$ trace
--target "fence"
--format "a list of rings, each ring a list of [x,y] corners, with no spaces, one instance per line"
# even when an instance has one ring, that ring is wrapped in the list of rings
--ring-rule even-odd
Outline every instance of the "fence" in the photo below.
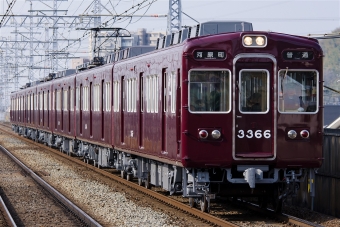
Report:
[[[324,129],[323,152],[323,156],[324,158],[322,166],[317,170],[315,181],[315,197],[313,202],[312,198],[308,194],[307,190],[308,186],[308,179],[303,183],[297,199],[299,204],[304,206],[313,207],[313,210],[322,213],[330,215],[337,217],[340,217],[340,129]]]

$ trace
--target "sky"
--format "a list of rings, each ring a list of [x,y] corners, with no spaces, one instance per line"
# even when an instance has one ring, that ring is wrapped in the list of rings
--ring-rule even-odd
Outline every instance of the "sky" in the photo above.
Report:
[[[200,22],[215,20],[240,20],[252,22],[254,30],[272,31],[299,35],[318,34],[330,33],[331,31],[340,26],[340,0],[293,0],[289,1],[275,0],[247,0],[182,0],[182,11],[191,17]],[[126,27],[130,30],[135,30],[138,28],[146,28],[151,31],[165,31],[167,26],[167,18],[152,18],[148,17],[142,18],[134,17],[131,21],[128,19],[123,22],[118,22],[113,26]],[[78,15],[84,13],[89,13],[92,8],[91,1],[87,0],[70,0],[66,1],[58,1],[58,9],[63,10],[68,10],[67,15]],[[100,0],[104,7],[102,7],[102,14],[108,14],[108,11],[119,14],[144,0]],[[153,0],[155,1],[150,7],[146,7],[135,13],[139,15],[167,14],[169,7],[169,0]],[[22,0],[17,0],[12,10],[14,14],[29,14],[30,2]],[[53,1],[36,1],[32,1],[33,9],[51,8]],[[197,23],[185,15],[182,15],[182,25],[194,25]],[[11,0],[3,0],[0,9],[2,14],[8,9],[7,2]],[[109,18],[103,17],[102,22]],[[62,12],[58,14],[64,15]]]
[[[340,0],[292,0],[288,1],[276,0],[182,0],[182,11],[191,17],[182,14],[182,26],[192,26],[198,23],[195,21],[203,22],[215,20],[234,20],[252,22],[254,30],[278,32],[304,36],[311,34],[317,36],[330,33],[335,29],[340,27]],[[169,0],[101,0],[102,6],[102,14],[121,14],[125,12],[131,13],[135,10],[135,15],[166,15],[169,10]],[[166,31],[167,27],[167,17],[142,17],[124,18],[114,22],[111,16],[103,16],[101,20],[103,22],[107,21],[107,27],[118,27],[125,28],[130,31],[135,31],[139,28],[145,28],[149,31]],[[2,21],[3,15],[8,9],[8,3],[15,2],[10,12],[14,15],[29,15],[30,3],[32,3],[32,10],[52,10],[53,1],[31,0],[33,1],[17,0],[3,0],[0,3],[0,21]],[[93,5],[91,0],[60,0],[56,2],[59,10],[58,15],[77,16],[81,14],[93,14]],[[77,56],[83,56],[89,53],[89,46],[88,41],[84,38],[82,42],[74,42],[62,41],[58,42],[59,50],[70,45],[69,52]],[[77,39],[82,37],[86,31],[73,28],[62,28],[62,25],[58,25],[58,38],[71,39]],[[0,28],[0,39],[14,40],[14,28],[9,26],[14,24],[12,20]],[[34,28],[35,36],[35,40],[44,41],[47,36],[52,37],[52,30],[46,35],[45,27],[52,28],[51,24],[47,23]],[[17,29],[28,38],[28,27]],[[39,47],[43,52],[44,48],[40,45],[34,53],[39,53]],[[22,19],[16,18],[16,23],[22,23]],[[140,7],[136,7],[137,4],[146,1]],[[43,11],[47,15],[51,15],[51,11]],[[30,20],[25,20],[26,26],[28,26]],[[40,61],[35,57],[34,62]],[[65,59],[65,68],[67,64]],[[37,21],[36,17],[33,22]],[[24,65],[27,63],[20,63]]]

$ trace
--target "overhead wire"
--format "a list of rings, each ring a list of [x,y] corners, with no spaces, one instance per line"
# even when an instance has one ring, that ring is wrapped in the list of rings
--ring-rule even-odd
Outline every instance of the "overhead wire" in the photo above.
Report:
[[[137,3],[139,4],[133,6],[127,10],[126,10],[122,13],[116,16],[118,17],[123,15],[125,16],[131,16],[139,10],[149,6],[148,8],[150,8],[150,4],[151,5],[158,0],[153,0],[146,5],[144,6],[142,6],[142,5],[149,0],[144,0],[140,3]],[[83,36],[82,36],[72,43],[61,49],[60,51],[64,51],[75,44],[82,41],[83,40],[88,36],[90,32],[89,31],[85,31],[87,32],[84,32]],[[113,20],[113,17],[105,22],[101,23],[102,24],[98,27],[105,27],[106,23],[107,25],[109,21]],[[39,65],[47,60],[42,60],[38,62],[36,62],[33,66]],[[137,7],[137,10],[136,10],[129,14],[128,15],[124,15],[125,14],[132,10]],[[19,74],[27,70],[26,68],[18,73]],[[52,58],[50,57],[46,59],[49,60]],[[119,20],[123,19],[121,18],[117,19]],[[13,79],[12,77],[10,80]],[[80,48],[79,46],[78,49]]]
[[[149,0],[143,0],[142,2],[136,5],[131,7],[130,9],[126,10],[122,13],[118,15],[117,16],[117,17],[121,16],[125,14],[129,11],[135,8],[135,7],[139,7],[144,3],[148,1]],[[84,32],[83,36],[79,38],[79,41],[82,39],[87,38],[87,35],[91,34],[89,33],[91,32],[87,31],[85,32]],[[107,27],[104,25],[109,24],[107,23],[113,19],[110,19],[108,20],[107,21],[102,23],[99,27],[99,28],[103,27]],[[129,16],[129,15],[131,16],[137,11],[147,6],[142,6],[144,7],[139,8],[131,13],[127,15],[124,16]],[[76,42],[72,43],[69,45],[63,48],[62,50],[64,50],[66,49],[75,43],[78,42],[78,41],[74,41]],[[152,4],[158,0],[153,0],[148,4]],[[121,18],[117,19],[119,20],[123,19]]]
[[[8,7],[5,13],[0,22],[0,28],[1,28],[4,21],[8,15],[11,11],[16,1],[17,0],[13,0],[8,6]]]

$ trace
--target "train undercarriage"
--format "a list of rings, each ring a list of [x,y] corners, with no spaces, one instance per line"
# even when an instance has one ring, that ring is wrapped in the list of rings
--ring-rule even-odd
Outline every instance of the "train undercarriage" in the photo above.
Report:
[[[238,198],[239,197],[257,197],[260,206],[266,208],[269,202],[272,204],[272,208],[277,212],[281,212],[283,201],[289,197],[295,197],[300,187],[300,183],[304,181],[308,177],[310,182],[314,182],[315,176],[314,169],[282,169],[272,168],[267,165],[239,165],[232,168],[218,168],[202,169],[186,168],[173,165],[130,154],[124,151],[117,150],[61,136],[40,130],[13,125],[12,127],[13,131],[25,137],[58,149],[62,152],[83,158],[85,162],[91,163],[99,168],[114,168],[121,171],[121,177],[130,180],[137,177],[139,185],[144,185],[147,189],[152,186],[159,187],[167,191],[172,195],[176,193],[188,198],[190,207],[198,206],[202,211],[209,212],[210,208],[210,201],[218,196]],[[314,196],[314,190],[311,190],[311,196]]]

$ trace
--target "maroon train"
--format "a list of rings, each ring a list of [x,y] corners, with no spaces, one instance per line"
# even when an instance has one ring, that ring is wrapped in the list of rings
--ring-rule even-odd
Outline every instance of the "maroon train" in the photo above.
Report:
[[[85,70],[66,76],[39,83],[33,83],[11,95],[11,119],[14,130],[21,135],[57,148],[66,153],[80,156],[100,167],[110,167],[121,170],[121,176],[128,179],[137,178],[139,184],[159,186],[172,193],[180,193],[189,198],[190,206],[198,204],[203,211],[209,211],[210,200],[217,196],[256,196],[264,207],[269,198],[278,212],[281,208],[283,200],[289,195],[294,194],[305,176],[314,177],[314,169],[320,167],[322,159],[323,119],[323,83],[323,53],[316,39],[277,33],[252,31],[251,22],[207,22],[167,36],[159,40],[156,49],[133,47],[106,57],[106,64]]]

